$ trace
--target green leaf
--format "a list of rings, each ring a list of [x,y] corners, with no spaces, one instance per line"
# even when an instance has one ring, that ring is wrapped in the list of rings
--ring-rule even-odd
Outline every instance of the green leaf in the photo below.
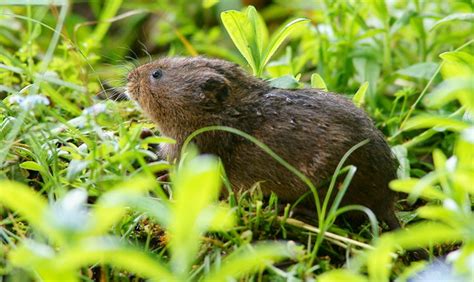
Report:
[[[247,15],[238,11],[232,10],[230,11],[226,11],[221,13],[221,19],[224,26],[227,32],[231,38],[233,42],[239,51],[253,70],[254,76],[258,71],[258,62],[256,61],[255,52],[258,51],[251,48],[255,44],[249,41],[254,31],[253,27],[247,17]]]
[[[382,20],[382,22],[388,23],[389,17],[389,13],[387,7],[386,1],[384,0],[374,0],[370,1],[372,4],[378,17]]]
[[[474,174],[471,173],[474,169],[474,149],[473,151],[474,145],[474,126],[470,126],[467,130],[464,130],[458,138],[457,142],[455,144],[454,153],[458,160],[457,164],[457,168],[458,168],[457,172],[461,173],[464,172],[468,175],[471,175],[468,179],[470,183],[474,183]],[[474,189],[474,185],[468,185],[473,191]]]
[[[26,269],[33,272],[34,270],[36,276],[40,276],[45,281],[77,281],[77,272],[72,269],[60,269],[56,260],[56,252],[51,246],[33,241],[29,240],[24,240],[21,245],[14,249],[9,253],[8,260],[13,266]]]
[[[391,266],[392,254],[395,249],[401,248],[407,250],[411,250],[438,244],[458,242],[462,240],[463,233],[445,224],[433,222],[425,222],[411,225],[410,228],[400,230],[384,234],[378,241],[373,250],[368,253],[367,264],[369,276],[371,281],[389,281],[389,277]]]
[[[415,78],[422,79],[430,79],[435,73],[438,67],[438,64],[430,62],[423,62],[425,63],[420,63],[409,66],[409,67],[398,70],[397,73],[403,75]]]
[[[314,88],[321,89],[325,91],[327,91],[328,90],[326,84],[321,76],[317,73],[313,73],[311,76],[311,87]]]
[[[173,139],[168,137],[162,136],[150,136],[152,137],[148,137],[143,140],[142,143],[147,144],[159,144],[163,143],[170,144],[176,144],[176,140]]]
[[[177,273],[179,277],[183,278],[187,275],[192,263],[196,257],[199,248],[201,235],[209,226],[208,222],[213,221],[202,217],[210,217],[208,208],[216,201],[220,190],[221,182],[219,161],[216,157],[205,155],[194,157],[192,156],[196,153],[188,151],[183,157],[178,169],[171,176],[172,182],[174,186],[174,195],[175,201],[171,208],[171,220],[167,231],[172,234],[169,245],[171,256],[171,263],[173,272]],[[208,223],[204,225],[200,224]]]
[[[278,31],[273,34],[267,47],[264,53],[263,60],[261,67],[263,68],[274,54],[286,38],[293,32],[298,28],[302,26],[302,24],[306,23],[310,20],[303,18],[298,18],[289,22],[281,27]]]
[[[33,226],[46,235],[50,235],[52,232],[48,223],[44,216],[47,206],[47,201],[33,190],[26,186],[15,182],[3,180],[5,181],[0,181],[0,203],[13,211],[18,213]]]
[[[409,229],[405,229],[391,233],[389,236],[393,237],[393,242],[406,250],[411,250],[437,244],[449,243],[461,241],[463,238],[463,233],[459,230],[453,228],[445,224],[436,222],[425,222],[411,225]]]
[[[441,206],[424,206],[417,209],[418,215],[423,218],[428,219],[435,221],[440,221],[445,223],[449,225],[456,225],[456,220],[454,219],[458,218],[458,215],[453,211],[448,209]]]
[[[131,248],[122,244],[117,240],[110,238],[92,238],[94,239],[84,240],[81,243],[59,255],[55,261],[60,265],[66,269],[73,269],[77,271],[82,267],[87,266],[91,266],[99,263],[106,264],[126,270],[139,276],[145,278],[150,278],[157,281],[176,281],[176,277],[156,258],[151,256],[141,250]]]
[[[236,220],[232,210],[228,206],[220,205],[211,205],[206,209],[204,209],[202,213],[199,217],[199,221],[198,224],[206,229],[210,231],[218,231],[227,230],[231,228],[236,225]]]
[[[433,200],[443,200],[447,198],[447,197],[444,193],[437,189],[429,183],[422,181],[419,179],[407,178],[409,179],[401,179],[393,180],[389,185],[392,190],[399,192],[403,192],[408,194],[415,193],[420,196],[426,199]]]
[[[84,46],[88,47],[94,46],[103,40],[104,37],[109,29],[112,23],[111,19],[116,15],[120,8],[122,4],[123,0],[109,0],[105,1],[104,5],[101,11],[96,27],[86,43],[90,43]]]
[[[126,208],[129,200],[132,201],[137,196],[142,196],[156,185],[155,179],[144,175],[140,175],[118,184],[110,191],[103,194],[99,199],[91,212],[92,217],[94,220],[94,224],[91,228],[88,233],[92,235],[101,235],[106,233],[112,225],[119,221],[126,212]]]
[[[261,17],[253,6],[249,6],[247,9],[247,19],[251,22],[252,30],[251,37],[249,41],[256,46],[252,48],[255,50],[254,55],[255,61],[259,63],[256,65],[262,68],[264,64],[262,62],[262,58],[264,53],[264,49],[268,43],[268,31],[265,23]]]
[[[371,281],[378,281],[380,282],[385,281],[389,281],[389,276],[391,268],[391,263],[392,259],[391,254],[392,254],[396,244],[394,241],[393,236],[389,236],[385,235],[380,238],[377,242],[375,248],[368,253],[367,264],[367,268],[370,280]]]
[[[425,96],[423,100],[423,104],[431,108],[438,109],[452,101],[456,99],[462,104],[460,105],[466,106],[469,111],[474,112],[474,82],[474,75],[466,77],[459,77],[448,79],[444,81],[440,84],[430,93]]]
[[[206,276],[204,280],[205,282],[218,281],[227,281],[230,279],[237,279],[243,276],[259,270],[263,268],[267,265],[291,256],[293,256],[287,245],[282,243],[261,243],[254,246],[247,245],[240,248],[231,254],[222,261],[220,268],[214,270]]]
[[[22,163],[19,166],[24,169],[35,171],[37,171],[43,174],[47,172],[46,171],[41,165],[36,162],[32,161],[26,161]]]
[[[369,280],[365,277],[359,274],[350,271],[345,269],[336,269],[338,270],[333,270],[325,272],[317,277],[319,282],[328,282],[341,281],[362,282],[368,281]]]
[[[284,76],[269,80],[269,85],[273,87],[285,89],[294,89],[298,88],[299,84],[299,82],[291,75],[284,75]]]
[[[203,8],[208,9],[212,7],[220,2],[220,0],[203,0],[202,3]]]
[[[456,14],[451,14],[436,22],[435,23],[430,30],[431,31],[444,24],[447,23],[454,21],[465,21],[472,22],[474,19],[474,13],[454,13]]]
[[[460,51],[454,51],[452,52],[446,52],[441,54],[440,56],[443,60],[443,64],[441,70],[442,75],[445,79],[457,77],[470,77],[474,76],[474,56],[468,53]]]
[[[405,125],[402,129],[404,131],[423,128],[434,128],[439,131],[448,130],[455,131],[459,132],[468,128],[469,124],[466,122],[452,118],[439,116],[420,115],[411,119],[407,121]]]
[[[367,90],[369,86],[369,82],[367,81],[363,83],[355,94],[352,99],[355,105],[360,108],[365,104],[365,95]]]
[[[392,35],[394,34],[405,25],[409,24],[411,18],[417,15],[417,14],[415,11],[411,10],[407,10],[403,12],[403,13],[393,24],[390,28],[390,35]]]

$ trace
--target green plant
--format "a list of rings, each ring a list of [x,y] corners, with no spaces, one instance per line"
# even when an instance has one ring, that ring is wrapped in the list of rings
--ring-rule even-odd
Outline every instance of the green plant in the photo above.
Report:
[[[254,75],[261,77],[265,67],[271,58],[286,38],[304,23],[309,20],[300,18],[290,21],[282,26],[269,38],[267,27],[261,17],[253,6],[249,6],[245,12],[233,11],[226,11],[221,14],[222,21],[229,35],[237,48],[250,66]]]
[[[410,178],[395,180],[390,184],[392,189],[409,194],[408,201],[413,203],[420,197],[430,203],[417,209],[418,216],[426,220],[411,226],[409,229],[391,232],[383,235],[375,243],[375,249],[356,259],[354,270],[364,264],[368,267],[368,278],[372,281],[390,281],[390,269],[386,266],[391,264],[395,250],[414,250],[419,248],[442,244],[460,244],[460,248],[448,254],[448,260],[452,263],[456,273],[468,281],[474,279],[474,273],[471,262],[474,251],[474,214],[472,208],[474,196],[474,190],[472,184],[474,180],[474,123],[471,116],[474,112],[473,102],[474,86],[472,82],[474,78],[474,57],[467,53],[459,51],[440,54],[443,61],[440,69],[445,80],[424,98],[428,107],[436,109],[449,107],[451,103],[458,103],[462,106],[456,112],[462,111],[465,115],[432,115],[420,114],[408,120],[402,130],[428,129],[419,136],[425,137],[433,132],[447,130],[456,132],[456,138],[453,155],[448,158],[440,149],[435,149],[432,154],[434,170],[420,178]],[[334,279],[340,275],[364,281],[364,277],[348,272],[335,271],[326,275],[327,279]],[[402,277],[412,275],[413,269],[408,267]],[[423,267],[416,264],[416,271],[421,271]]]
[[[16,212],[34,228],[43,239],[29,239],[10,252],[9,258],[13,266],[24,268],[38,274],[40,278],[47,281],[64,280],[77,280],[79,268],[99,263],[111,265],[132,272],[139,276],[161,281],[188,280],[192,277],[190,271],[199,249],[201,236],[208,230],[227,230],[235,224],[232,212],[224,206],[215,204],[220,188],[220,165],[216,158],[205,156],[195,156],[195,153],[188,152],[172,175],[175,198],[172,202],[147,197],[143,194],[156,184],[153,179],[139,176],[103,194],[91,210],[86,207],[87,193],[83,190],[73,190],[60,200],[48,205],[45,200],[27,187],[7,180],[0,183],[0,194],[4,195],[0,200],[2,204]],[[108,229],[119,222],[127,211],[127,206],[145,212],[160,223],[167,231],[169,251],[171,258],[169,267],[157,258],[135,247],[130,246],[118,238],[107,236]],[[245,245],[237,249],[201,276],[206,282],[241,276],[259,270],[270,262],[290,256],[291,249],[282,243],[261,243],[254,246]],[[19,197],[23,202],[18,202]]]

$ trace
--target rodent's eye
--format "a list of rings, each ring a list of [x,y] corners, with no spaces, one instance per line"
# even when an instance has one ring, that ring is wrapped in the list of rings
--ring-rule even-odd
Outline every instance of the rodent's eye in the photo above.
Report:
[[[159,69],[155,69],[157,70],[153,70],[151,74],[151,75],[154,79],[158,79],[162,77],[162,71]]]

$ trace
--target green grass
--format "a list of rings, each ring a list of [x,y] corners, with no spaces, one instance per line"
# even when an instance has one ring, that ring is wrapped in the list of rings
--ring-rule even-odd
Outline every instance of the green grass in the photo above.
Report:
[[[473,279],[474,233],[473,197],[474,167],[474,8],[472,1],[345,1],[277,1],[263,8],[243,7],[239,1],[125,1],[111,0],[71,5],[68,1],[18,1],[0,4],[0,280],[100,280],[125,281],[143,278],[155,280],[198,280],[221,281],[231,277],[245,281],[280,281],[296,279],[375,281],[404,280],[425,267],[432,258],[447,255],[452,258],[455,271],[466,280]],[[374,217],[357,231],[344,224],[334,225],[334,218],[348,209],[358,209],[372,215],[366,208],[356,206],[340,208],[316,197],[319,226],[310,226],[289,217],[291,206],[281,206],[275,194],[265,200],[257,184],[240,195],[230,194],[226,200],[218,201],[219,189],[229,189],[224,170],[216,158],[200,156],[189,146],[179,164],[170,164],[157,158],[156,151],[158,144],[174,141],[159,135],[153,124],[145,118],[132,101],[99,100],[95,95],[108,87],[123,87],[124,77],[132,66],[149,61],[148,52],[152,57],[201,54],[231,60],[276,86],[290,88],[315,87],[346,95],[366,110],[386,137],[400,163],[398,178],[389,185],[400,194],[398,215],[405,228],[383,234]],[[252,137],[226,127],[211,127],[200,130],[227,130],[251,140],[312,187],[306,177]],[[342,197],[355,170],[341,162],[335,175],[341,174],[346,178],[340,190],[331,182],[327,187]],[[408,251],[425,249],[430,258],[418,261]],[[159,183],[155,177],[169,169],[171,176],[170,183]],[[143,132],[149,129],[156,134],[145,138]]]

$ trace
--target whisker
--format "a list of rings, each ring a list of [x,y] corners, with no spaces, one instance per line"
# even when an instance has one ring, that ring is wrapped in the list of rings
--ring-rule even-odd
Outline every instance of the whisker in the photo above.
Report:
[[[145,44],[140,40],[138,40],[138,43],[143,47],[142,50],[148,57],[149,59],[149,63],[153,61],[151,54],[147,51],[147,48]]]

